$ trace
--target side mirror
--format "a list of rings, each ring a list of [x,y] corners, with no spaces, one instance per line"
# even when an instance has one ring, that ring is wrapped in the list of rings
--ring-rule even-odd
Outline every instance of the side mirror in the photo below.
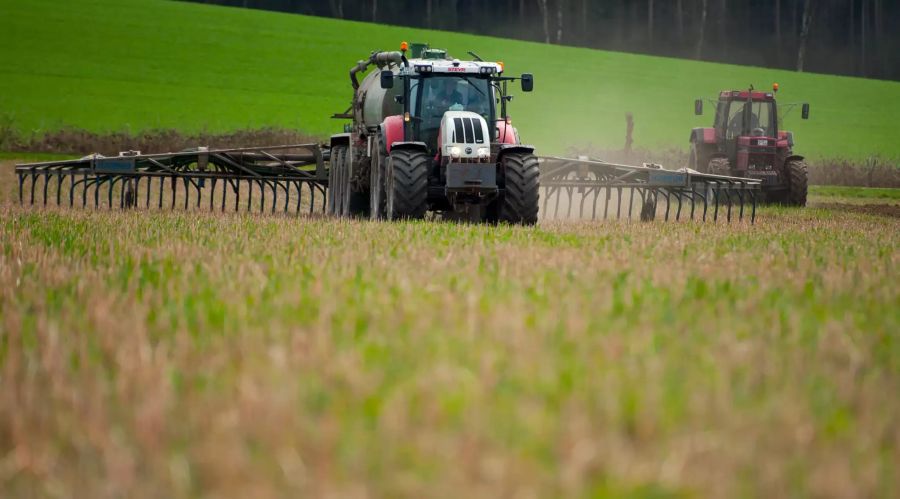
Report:
[[[809,113],[810,107],[808,103],[804,103],[802,106],[801,117],[805,120],[809,118]]]
[[[380,85],[382,89],[388,89],[393,88],[394,84],[394,76],[392,71],[388,70],[383,70],[380,74]]]
[[[533,89],[533,75],[526,73],[521,75],[521,88],[523,92],[531,92]]]
[[[703,114],[703,100],[701,99],[696,99],[694,104],[695,108],[694,110],[695,114],[699,116]]]

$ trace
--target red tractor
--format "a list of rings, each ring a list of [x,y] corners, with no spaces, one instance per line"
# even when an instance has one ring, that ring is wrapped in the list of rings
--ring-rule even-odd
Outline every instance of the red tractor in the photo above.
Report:
[[[694,128],[690,135],[691,149],[690,167],[701,172],[715,174],[762,179],[763,201],[794,206],[805,206],[807,198],[807,181],[808,169],[803,157],[793,153],[793,133],[779,129],[778,108],[775,97],[778,87],[775,83],[772,93],[757,91],[752,88],[742,91],[723,91],[719,94],[713,128]],[[695,115],[703,115],[703,100],[698,98],[695,102]],[[802,119],[809,119],[809,104],[803,103],[802,108]],[[782,107],[790,109],[794,105]]]
[[[350,109],[336,118],[353,120],[345,128],[345,132],[331,136],[329,195],[326,211],[334,215],[394,219],[421,219],[428,211],[445,217],[487,222],[531,225],[537,222],[539,193],[539,163],[532,146],[522,144],[507,115],[507,104],[513,97],[507,93],[507,82],[519,79],[523,93],[533,89],[533,76],[527,73],[519,77],[503,76],[503,63],[485,61],[473,54],[474,60],[461,61],[425,44],[404,44],[399,52],[374,52],[350,70],[353,97]],[[356,76],[372,65],[379,67],[360,82]]]

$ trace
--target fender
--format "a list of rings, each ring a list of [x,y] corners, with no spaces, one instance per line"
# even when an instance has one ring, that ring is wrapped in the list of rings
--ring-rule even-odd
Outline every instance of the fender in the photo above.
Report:
[[[785,164],[790,161],[797,160],[801,161],[805,159],[805,157],[801,155],[790,155],[785,158],[784,162]]]
[[[411,150],[416,151],[427,152],[427,147],[425,143],[416,141],[412,141],[408,142],[394,142],[388,150]]]
[[[380,127],[387,154],[389,154],[394,144],[404,142],[404,123],[402,115],[393,115],[385,118]]]
[[[351,133],[342,133],[340,134],[335,134],[330,137],[330,147],[333,148],[340,145],[348,146],[349,148]]]
[[[535,146],[518,144],[513,145],[501,144],[500,149],[497,155],[497,161],[498,163],[502,160],[503,156],[509,153],[524,153],[533,154],[535,150]]]
[[[793,147],[794,143],[793,137],[793,133],[790,131],[779,131],[777,141],[778,139],[778,146],[780,147],[784,146],[789,147]]]
[[[689,142],[692,142],[700,144],[716,144],[717,142],[715,131],[715,128],[697,127],[699,128],[693,128],[690,135]]]
[[[496,142],[500,144],[518,144],[520,143],[517,131],[509,122],[501,119],[495,122],[497,135],[496,136]]]

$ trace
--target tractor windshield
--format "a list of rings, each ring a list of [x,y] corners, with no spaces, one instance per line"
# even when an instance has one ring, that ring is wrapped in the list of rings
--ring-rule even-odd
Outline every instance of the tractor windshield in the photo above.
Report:
[[[716,119],[726,118],[725,123],[719,123],[725,126],[725,139],[731,139],[741,136],[757,136],[774,137],[776,133],[774,102],[768,101],[754,101],[732,100],[727,107],[727,116],[718,115]]]
[[[493,113],[492,87],[488,78],[471,75],[442,76],[422,76],[412,81],[410,87],[411,115],[419,119],[414,120],[417,137],[431,148],[436,146],[437,135],[443,115],[447,110],[471,111],[477,113],[490,123]]]

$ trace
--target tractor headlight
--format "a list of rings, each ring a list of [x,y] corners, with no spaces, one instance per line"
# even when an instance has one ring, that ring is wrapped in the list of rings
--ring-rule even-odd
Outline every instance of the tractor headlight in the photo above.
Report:
[[[486,147],[480,147],[482,148],[478,148],[477,153],[479,158],[482,159],[488,158],[490,155],[490,149]]]
[[[453,146],[449,148],[449,153],[451,158],[455,159],[459,158],[461,154],[461,150],[458,146]]]

